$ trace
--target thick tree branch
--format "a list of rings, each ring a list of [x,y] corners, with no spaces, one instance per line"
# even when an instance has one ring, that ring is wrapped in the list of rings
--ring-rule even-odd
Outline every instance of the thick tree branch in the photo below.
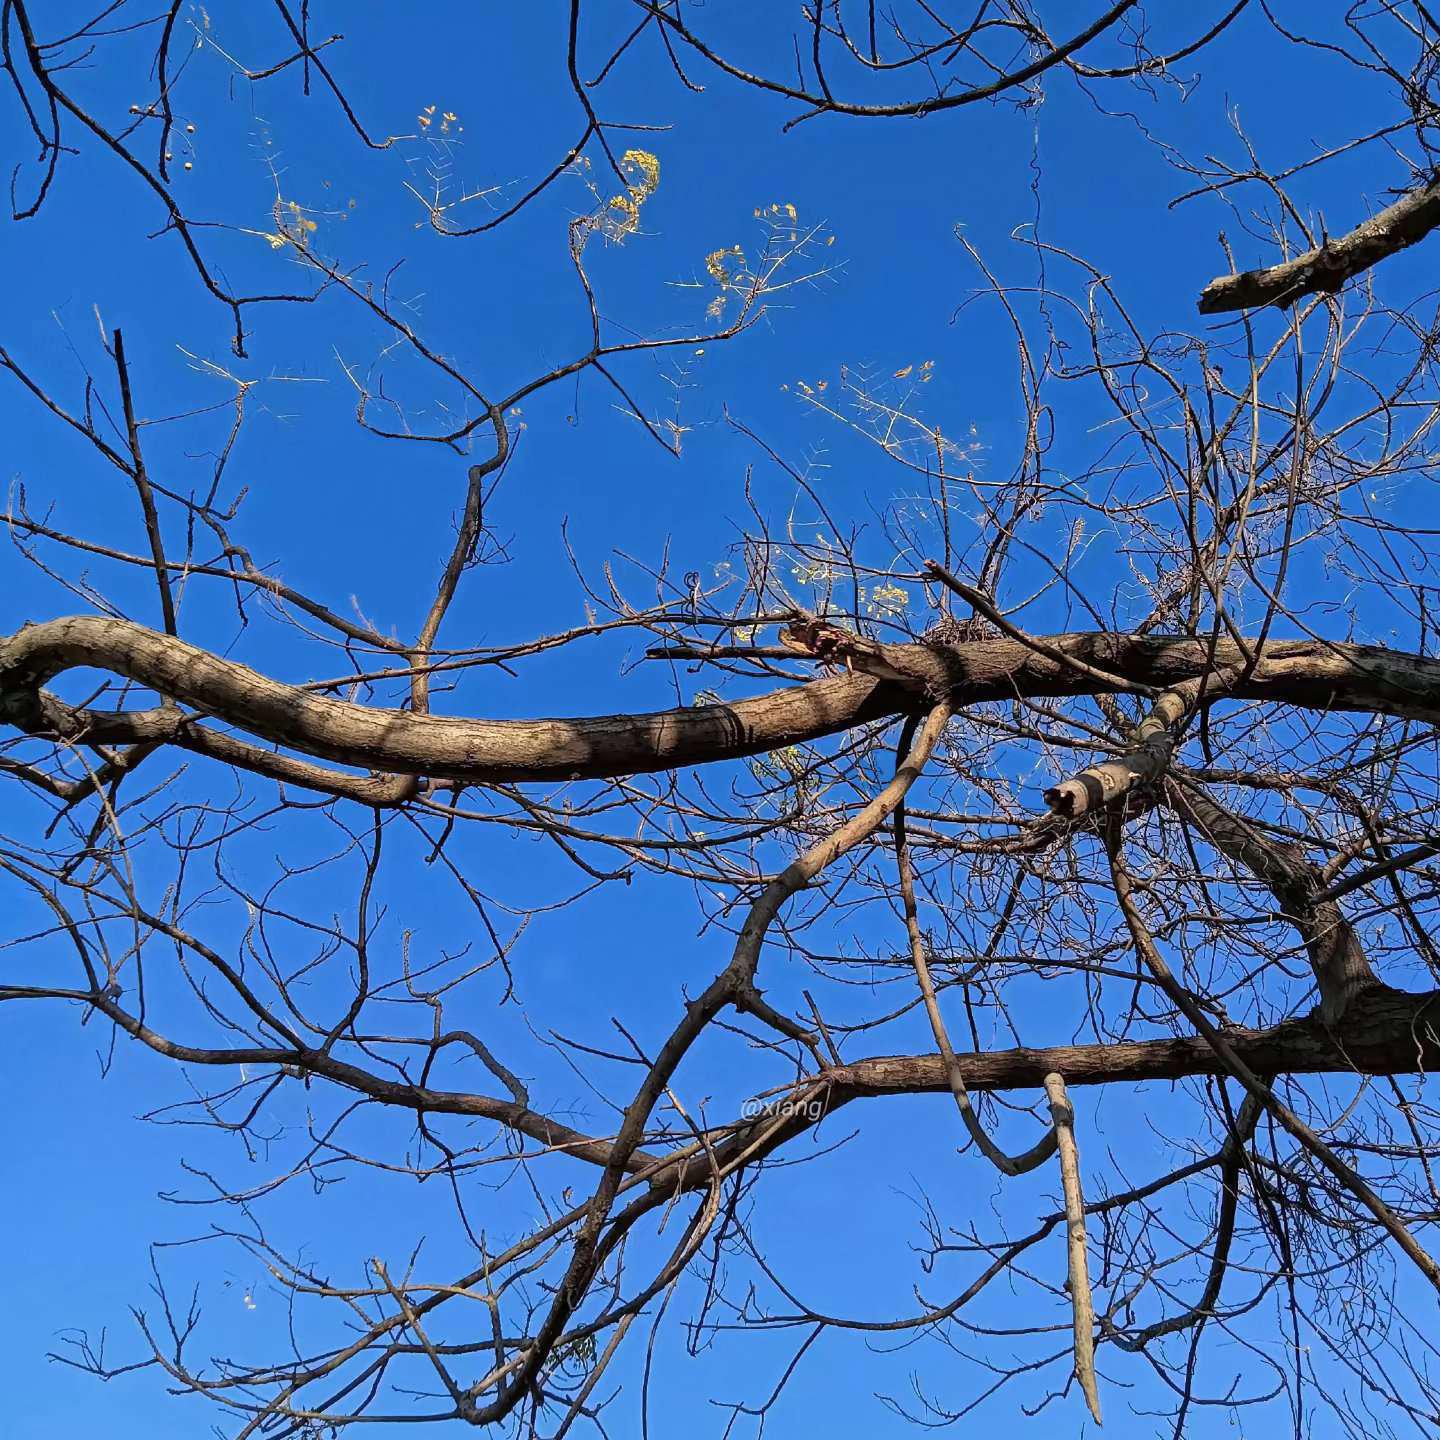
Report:
[[[1312,293],[1335,293],[1350,279],[1427,236],[1440,222],[1440,178],[1406,195],[1342,237],[1275,266],[1217,277],[1204,288],[1198,300],[1199,313],[1221,313],[1268,305],[1287,306]]]
[[[957,1069],[972,1094],[1042,1088],[1049,1073],[1063,1073],[1067,1088],[1113,1084],[1167,1082],[1192,1077],[1229,1075],[1227,1063],[1204,1037],[1198,1035],[1150,1040],[957,1053],[952,1063],[940,1054],[875,1056],[835,1066],[805,1081],[789,1099],[820,1100],[818,1107],[778,1102],[771,1109],[785,1118],[767,1130],[763,1151],[767,1154],[814,1125],[817,1120],[857,1100],[928,1093],[952,1093],[952,1077]],[[1392,1075],[1426,1073],[1440,1062],[1440,991],[1416,995],[1387,989],[1370,991],[1355,1000],[1338,1029],[1328,1026],[1317,1014],[1262,1030],[1228,1026],[1222,1033],[1227,1050],[1254,1074]],[[650,1182],[667,1190],[693,1189],[709,1182],[715,1162],[722,1166],[754,1141],[750,1128],[715,1149],[713,1158],[692,1149],[664,1160]]]
[[[666,1157],[632,1149],[618,1167],[668,1191],[700,1187],[743,1152],[754,1152],[757,1131],[766,1131],[757,1159],[813,1126],[819,1118],[860,1099],[950,1092],[955,1068],[973,1093],[1042,1088],[1047,1074],[1063,1072],[1068,1087],[1168,1081],[1229,1073],[1226,1065],[1204,1037],[1188,1037],[958,1053],[949,1061],[940,1054],[876,1056],[834,1066],[803,1082],[805,1099],[819,1099],[819,1106],[780,1105],[708,1152],[694,1145]],[[1440,991],[1416,994],[1384,989],[1368,991],[1353,1002],[1339,1027],[1330,1027],[1317,1015],[1259,1030],[1236,1027],[1222,1031],[1229,1050],[1256,1074],[1424,1074],[1440,1062]],[[71,999],[91,1005],[155,1051],[186,1064],[210,1066],[287,1066],[362,1093],[381,1103],[427,1114],[449,1114],[491,1120],[574,1157],[605,1166],[614,1157],[611,1140],[581,1134],[524,1105],[481,1095],[389,1081],[319,1051],[274,1045],[215,1049],[178,1044],[152,1030],[105,996],[8,985],[0,988],[0,1000]]]
[[[1440,992],[1415,994],[1382,989],[1357,998],[1337,1032],[1329,1029],[1317,1015],[1260,1030],[1229,1026],[1222,1031],[1228,1048],[1257,1074],[1405,1074],[1426,1072],[1440,1059]],[[1061,1071],[1069,1088],[1100,1084],[1159,1081],[1229,1073],[1224,1063],[1200,1035],[1175,1038],[957,1054],[956,1059],[970,1091],[982,1092],[1041,1087],[1047,1073]],[[949,1093],[950,1085],[945,1062],[939,1054],[869,1058],[824,1072],[833,1095],[849,1099],[897,1093]]]
[[[116,712],[75,709],[42,688],[69,668],[92,667],[134,681],[257,737],[321,759],[392,774],[483,782],[557,781],[659,771],[747,756],[845,731],[868,721],[909,712],[942,695],[955,707],[991,701],[1104,692],[1107,682],[1015,640],[995,637],[947,647],[931,644],[882,645],[827,626],[814,658],[849,665],[855,672],[724,704],[636,714],[504,721],[423,715],[338,701],[273,679],[202,649],[127,621],[83,615],[31,625],[0,641],[0,721],[33,734],[89,744],[161,742],[199,750],[230,749],[245,766],[244,743],[197,725],[196,718],[163,709]],[[1380,712],[1440,723],[1440,660],[1381,647],[1302,640],[1269,642],[1233,695],[1322,710]],[[1047,637],[1049,648],[1137,685],[1163,689],[1247,661],[1234,642],[1094,632]],[[295,783],[308,783],[306,767],[291,762]]]
[[[1139,785],[1155,781],[1165,773],[1173,750],[1183,728],[1203,698],[1215,699],[1224,694],[1235,675],[1207,675],[1183,682],[1159,696],[1144,719],[1128,734],[1125,750],[1114,759],[1084,769],[1044,792],[1043,798],[1052,811],[1072,820],[1083,816],[1090,810],[1116,801]]]
[[[1164,788],[1167,801],[1177,814],[1195,826],[1214,848],[1249,870],[1272,892],[1282,912],[1295,926],[1304,944],[1321,994],[1321,1018],[1334,1025],[1359,993],[1380,985],[1359,938],[1334,899],[1325,897],[1322,876],[1298,846],[1279,844],[1211,798],[1200,787],[1169,780]]]

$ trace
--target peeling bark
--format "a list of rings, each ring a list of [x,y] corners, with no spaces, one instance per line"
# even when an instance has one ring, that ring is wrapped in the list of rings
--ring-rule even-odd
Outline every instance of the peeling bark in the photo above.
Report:
[[[1086,768],[1044,792],[1043,798],[1051,810],[1071,820],[1079,819],[1092,809],[1114,802],[1138,786],[1157,780],[1165,773],[1182,727],[1203,698],[1221,698],[1235,678],[1233,672],[1186,681],[1160,695],[1146,717],[1129,734],[1125,751],[1113,760]]]

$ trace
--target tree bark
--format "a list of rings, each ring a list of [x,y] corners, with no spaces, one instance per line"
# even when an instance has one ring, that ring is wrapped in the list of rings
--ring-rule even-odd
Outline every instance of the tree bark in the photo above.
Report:
[[[1432,1068],[1440,1056],[1440,991],[1415,994],[1380,988],[1355,997],[1339,1027],[1332,1029],[1316,1015],[1288,1021],[1267,1029],[1225,1028],[1224,1038],[1252,1070],[1262,1074],[1409,1074]],[[970,1091],[994,1091],[1043,1086],[1045,1074],[1059,1070],[1069,1087],[1125,1082],[1149,1082],[1227,1073],[1224,1064],[1202,1037],[1189,1037],[959,1054],[956,1058]],[[833,1101],[897,1093],[949,1092],[950,1084],[941,1055],[873,1057],[827,1071]]]
[[[87,744],[166,743],[227,757],[247,768],[325,789],[324,773],[257,749],[201,723],[211,717],[257,738],[313,757],[377,772],[473,782],[559,781],[651,772],[742,757],[841,732],[865,722],[915,711],[944,696],[956,707],[1023,696],[1060,697],[1142,686],[1162,691],[1216,669],[1241,666],[1247,658],[1234,643],[1092,631],[1046,637],[1047,654],[1017,640],[998,636],[945,648],[931,644],[880,645],[829,627],[829,640],[814,658],[847,664],[853,672],[722,704],[635,714],[514,720],[449,717],[359,705],[288,685],[181,640],[123,620],[81,615],[28,626],[0,641],[0,721],[31,733]],[[1440,724],[1440,660],[1372,646],[1301,640],[1270,642],[1233,695],[1313,709],[1382,712]],[[105,711],[72,707],[42,687],[66,670],[93,667],[165,694],[199,714],[166,709]]]
[[[1287,306],[1312,293],[1334,293],[1350,279],[1428,235],[1440,222],[1440,178],[1406,195],[1347,234],[1279,265],[1217,277],[1204,288],[1198,300],[1199,313],[1221,313],[1268,305]]]
[[[1352,1002],[1340,1027],[1331,1028],[1316,1014],[1265,1029],[1227,1028],[1222,1032],[1229,1047],[1254,1073],[1394,1075],[1427,1072],[1440,1062],[1440,991],[1414,994],[1383,988],[1364,992]],[[769,1155],[822,1118],[857,1100],[924,1093],[951,1093],[951,1073],[944,1056],[937,1054],[870,1057],[830,1068],[799,1083],[793,1095],[819,1105],[787,1104],[778,1096],[766,1114],[715,1149],[714,1155],[689,1153],[685,1157],[658,1161],[650,1183],[669,1190],[697,1188],[737,1155],[754,1147],[756,1134],[764,1131],[763,1153]],[[1062,1072],[1068,1087],[1123,1083],[1151,1083],[1230,1073],[1224,1061],[1204,1037],[1189,1036],[1151,1040],[960,1053],[953,1057],[969,1092],[1043,1089],[1047,1074]]]

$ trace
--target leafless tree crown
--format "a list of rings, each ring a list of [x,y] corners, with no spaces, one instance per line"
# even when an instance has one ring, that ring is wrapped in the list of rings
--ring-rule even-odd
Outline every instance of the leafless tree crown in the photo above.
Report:
[[[0,996],[11,1024],[59,1011],[78,1063],[148,1051],[156,1121],[203,1127],[183,1197],[207,1246],[162,1247],[129,1333],[84,1306],[56,1356],[117,1385],[156,1383],[207,1401],[226,1435],[322,1437],[362,1423],[443,1421],[517,1434],[643,1433],[656,1370],[736,1347],[724,1387],[660,1433],[806,1433],[792,1397],[812,1354],[877,1366],[876,1404],[928,1426],[1044,1407],[1066,1431],[1133,1408],[1162,1434],[1256,1405],[1275,1434],[1435,1433],[1440,1121],[1426,1077],[1440,1055],[1436,426],[1439,17],[1421,0],[1345,4],[815,0],[755,7],[571,0],[538,87],[574,133],[542,162],[511,162],[508,136],[464,134],[464,106],[423,105],[403,135],[383,133],[385,28],[420,23],[398,9],[255,0],[243,23],[177,0],[93,10],[0,0],[14,251],[37,244],[64,188],[92,176],[108,197],[96,226],[146,242],[211,329],[159,360],[168,314],[116,327],[65,311],[63,344],[0,329],[5,429],[50,436],[64,464],[28,464],[9,489],[0,664]],[[583,395],[621,415],[634,445],[685,465],[700,354],[764,349],[771,326],[803,326],[808,292],[845,293],[834,232],[787,202],[757,199],[749,237],[694,261],[664,322],[637,326],[606,298],[611,252],[645,246],[659,198],[705,183],[668,165],[665,127],[762,106],[775,128],[903,146],[919,124],[962,152],[980,121],[1012,124],[1022,166],[1041,107],[1063,89],[1148,146],[1175,183],[1153,199],[1224,233],[1210,272],[1175,271],[1165,318],[1047,222],[995,256],[957,229],[954,304],[1004,320],[1014,408],[985,456],[927,402],[935,363],[847,365],[788,394],[867,477],[868,513],[843,513],[811,469],[736,408],[714,419],[749,468],[703,476],[734,499],[703,570],[626,550],[530,580],[567,619],[545,626],[491,588],[483,645],[455,623],[472,596],[535,561],[523,495],[544,484],[529,427],[573,421]],[[394,249],[357,253],[347,195],[293,196],[267,113],[322,116],[386,186],[404,168],[409,241],[501,269],[511,234],[545,235],[566,308],[535,369],[507,374],[479,342],[455,354],[443,295],[418,305]],[[287,486],[356,507],[349,466],[290,476],[256,469],[246,439],[312,378],[284,369],[289,337],[340,325],[374,337],[369,360],[335,347],[331,376],[352,400],[342,445],[403,489],[414,464],[449,483],[454,523],[394,585],[425,598],[402,631],[366,599],[389,560],[393,509],[374,518],[373,548],[310,564],[326,538],[285,525]],[[1365,128],[1318,146],[1298,114],[1284,155],[1252,142],[1225,97],[1282,64],[1353,95]],[[188,199],[209,115],[246,95],[270,212],[218,215]],[[315,1259],[269,1221],[306,1191],[316,1230],[346,1201],[342,1178],[414,1221],[411,1250]],[[591,1013],[538,957],[557,915],[636,934],[626,976],[584,975]],[[203,1258],[222,1245],[260,1276],[268,1308],[242,1352],[208,1340]],[[850,1272],[842,1211],[883,1209],[902,1283],[881,1298]],[[1230,162],[1180,144],[1186,105],[1231,124]],[[919,1151],[904,1173],[866,1165],[901,1113]],[[1311,197],[1364,156],[1376,183]],[[626,457],[607,453],[595,483],[625,486]],[[499,307],[522,271],[487,282]]]

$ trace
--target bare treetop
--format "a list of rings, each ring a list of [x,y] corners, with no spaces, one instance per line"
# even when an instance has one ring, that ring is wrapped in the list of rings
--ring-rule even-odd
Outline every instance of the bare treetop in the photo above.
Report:
[[[0,406],[13,449],[0,603],[0,999],[17,1036],[42,1025],[48,1065],[88,1066],[177,1138],[163,1233],[110,1235],[107,1255],[150,1253],[154,1284],[126,1318],[77,1293],[49,1350],[79,1385],[163,1392],[227,1436],[333,1436],[360,1424],[436,1423],[516,1435],[810,1432],[852,1422],[1114,1424],[1182,1437],[1226,1418],[1300,1436],[1434,1429],[1440,1129],[1428,1074],[1440,1059],[1440,652],[1435,635],[1439,20],[1427,4],[823,1],[749,7],[648,0],[486,14],[286,3],[83,7],[2,0],[15,321],[0,318]],[[787,159],[857,222],[735,187]],[[958,380],[873,326],[969,346]],[[469,94],[415,99],[415,55]],[[846,310],[856,275],[886,273],[861,325]],[[872,180],[926,146],[925,186]],[[20,1176],[25,1205],[46,1206],[46,1173]],[[246,1327],[223,1308],[240,1266]],[[691,246],[719,204],[729,230]]]

